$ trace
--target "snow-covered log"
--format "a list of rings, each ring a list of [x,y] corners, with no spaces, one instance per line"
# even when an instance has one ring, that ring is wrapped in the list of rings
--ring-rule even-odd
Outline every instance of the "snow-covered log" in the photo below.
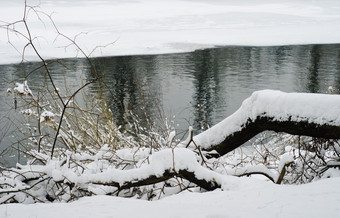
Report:
[[[239,109],[233,114],[211,128],[200,134],[194,137],[194,141],[205,150],[216,150],[220,155],[224,155],[245,143],[257,134],[267,130],[278,132],[283,132],[295,135],[302,135],[330,139],[340,139],[340,95],[300,93],[287,93],[279,91],[269,90],[255,91],[251,96],[244,101]]]
[[[182,178],[187,180],[206,190],[213,190],[222,187],[223,176],[200,165],[197,160],[195,153],[189,149],[181,148],[176,148],[172,149],[166,149],[156,152],[150,156],[150,163],[139,168],[135,168],[127,170],[122,170],[113,168],[107,169],[101,173],[84,172],[80,175],[68,169],[53,167],[56,164],[52,163],[50,167],[38,166],[39,172],[53,178],[54,181],[67,183],[71,186],[80,185],[83,189],[87,189],[88,185],[91,184],[116,187],[119,191],[136,187],[154,184],[176,177]]]
[[[196,177],[195,172],[196,171],[191,171],[187,169],[182,169],[177,171],[166,170],[160,175],[148,175],[148,177],[138,178],[132,181],[126,181],[122,184],[120,184],[114,181],[104,182],[92,182],[92,184],[110,186],[117,187],[119,192],[120,191],[126,189],[148,185],[157,184],[155,183],[163,182],[172,178],[177,177],[185,179],[208,191],[211,191],[216,189],[217,188],[221,188],[221,184],[217,183],[212,176],[210,179],[202,178],[200,179]]]
[[[207,190],[213,190],[221,187],[222,179],[222,175],[205,168],[198,163],[195,154],[191,150],[182,148],[177,148],[173,149],[165,149],[155,153],[150,156],[150,164],[139,168],[128,170],[120,170],[112,169],[99,174],[84,175],[76,178],[73,182],[76,183],[86,183],[112,186],[116,187],[120,190],[141,186],[153,184],[164,181],[174,177],[179,177],[187,180]]]
[[[129,189],[133,193],[134,188],[151,185],[166,181],[170,179],[175,178],[172,182],[177,181],[179,185],[186,184],[182,188],[189,187],[190,183],[205,190],[210,191],[219,188],[229,189],[228,182],[234,182],[234,177],[215,172],[200,165],[198,161],[198,157],[194,152],[189,149],[183,148],[167,148],[156,152],[149,156],[147,163],[138,168],[124,169],[116,169],[116,166],[105,167],[105,170],[101,169],[103,159],[95,161],[83,166],[79,163],[70,167],[70,162],[74,162],[75,159],[69,160],[69,164],[64,161],[55,159],[47,161],[45,165],[22,165],[18,164],[18,168],[9,169],[1,168],[3,174],[0,178],[0,204],[14,202],[28,203],[41,202],[64,201],[69,201],[84,196],[95,194],[103,194],[129,196]],[[149,188],[144,187],[146,191]]]

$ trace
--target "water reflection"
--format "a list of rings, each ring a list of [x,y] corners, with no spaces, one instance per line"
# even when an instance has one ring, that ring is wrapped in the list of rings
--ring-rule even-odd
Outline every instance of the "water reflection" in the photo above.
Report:
[[[317,92],[317,91],[319,88],[319,84],[318,77],[320,65],[320,51],[319,46],[313,46],[310,52],[311,57],[310,62],[309,72],[308,77],[309,83],[308,81],[307,87],[309,92]]]
[[[141,120],[145,120],[154,115],[156,107],[162,107],[160,100],[159,102],[160,94],[160,88],[157,84],[158,80],[156,75],[154,74],[155,70],[155,64],[154,57],[151,56],[142,58],[138,57],[127,56],[125,57],[119,57],[99,58],[94,60],[95,65],[100,78],[102,78],[101,82],[90,87],[92,93],[98,93],[99,90],[104,90],[105,93],[101,93],[101,98],[105,99],[105,102],[109,105],[115,116],[115,119],[118,124],[124,126],[127,118],[130,112],[138,116]]]
[[[193,79],[194,89],[193,101],[194,115],[194,124],[196,129],[206,129],[213,123],[212,116],[213,112],[214,112],[219,101],[218,99],[220,87],[219,82],[219,69],[218,54],[213,52],[212,50],[204,50],[193,53],[192,58],[194,65]]]
[[[277,89],[290,92],[315,92],[326,93],[329,86],[333,86],[338,94],[340,87],[340,45],[302,45],[298,46],[244,47],[235,46],[202,50],[189,53],[161,55],[110,57],[93,59],[99,75],[103,78],[103,82],[91,85],[84,91],[90,94],[97,94],[108,103],[115,116],[116,122],[120,125],[124,125],[130,111],[137,115],[143,121],[147,119],[156,119],[160,111],[164,111],[166,115],[172,119],[176,115],[175,121],[180,124],[178,128],[187,129],[188,125],[194,126],[197,131],[204,129],[218,122],[238,109],[242,101],[254,91],[262,89]],[[43,92],[48,86],[47,77],[40,68],[41,64],[37,63],[28,63],[15,65],[0,65],[0,100],[1,118],[8,116],[5,111],[12,107],[11,98],[6,96],[5,92],[8,87],[13,86],[13,81],[23,81],[26,76],[32,87],[44,94],[49,94]],[[66,92],[72,92],[94,77],[86,60],[82,59],[67,59],[59,61],[51,61],[49,66],[56,85]]]
[[[127,111],[133,111],[143,117],[142,109],[152,116],[156,116],[155,108],[160,107],[168,114],[175,114],[179,123],[185,128],[189,125],[194,126],[196,130],[205,129],[232,113],[240,106],[241,102],[255,90],[264,89],[278,89],[290,92],[317,92],[326,93],[328,86],[334,86],[339,92],[339,65],[340,45],[305,45],[303,46],[249,47],[229,47],[201,50],[190,53],[149,56],[133,56],[104,58],[96,59],[96,65],[102,72],[109,89],[107,99],[111,107],[117,115],[118,122],[123,122],[120,117],[126,116]],[[92,92],[97,91],[94,87]]]

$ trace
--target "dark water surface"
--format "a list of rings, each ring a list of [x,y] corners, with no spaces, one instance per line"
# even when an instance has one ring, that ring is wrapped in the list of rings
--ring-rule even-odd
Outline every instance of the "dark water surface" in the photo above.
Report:
[[[302,92],[327,93],[328,87],[332,86],[337,94],[340,89],[340,44],[332,45],[309,45],[258,47],[247,47],[235,46],[200,50],[189,53],[156,55],[112,57],[98,58],[94,59],[98,72],[105,80],[108,90],[105,100],[110,106],[119,123],[129,110],[137,114],[149,113],[152,118],[161,109],[172,120],[177,124],[179,129],[187,129],[190,124],[198,131],[217,123],[238,109],[242,102],[246,98],[254,91],[264,89],[276,89],[289,92]],[[34,88],[40,88],[46,85],[47,78],[38,73],[29,73],[39,66],[39,62],[13,65],[0,65],[0,115],[1,127],[0,138],[8,133],[5,126],[8,114],[8,109],[13,107],[13,99],[6,95],[7,88],[13,86],[14,81],[22,82],[24,76],[28,76],[29,85]],[[71,93],[93,77],[89,66],[85,59],[67,59],[61,61],[63,65],[51,63],[50,67],[56,84],[63,92],[66,88]],[[96,93],[100,84],[96,84],[88,87],[84,90],[89,93]],[[5,137],[1,142],[0,146],[5,147],[10,141]]]

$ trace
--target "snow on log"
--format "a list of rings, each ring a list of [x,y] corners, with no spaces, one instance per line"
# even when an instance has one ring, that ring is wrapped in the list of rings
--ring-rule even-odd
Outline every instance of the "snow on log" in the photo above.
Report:
[[[286,93],[281,91],[269,90],[255,91],[251,96],[244,101],[239,109],[233,114],[211,128],[200,134],[194,137],[194,141],[205,150],[216,150],[221,156],[240,146],[259,133],[268,130],[278,132],[284,132],[295,135],[301,135],[331,139],[340,139],[340,95],[301,93]]]
[[[224,180],[226,177],[203,167],[198,163],[194,152],[188,149],[182,148],[177,148],[173,149],[165,149],[157,152],[150,156],[150,164],[146,165],[142,167],[128,170],[121,170],[113,169],[107,170],[103,173],[87,174],[79,176],[73,175],[63,175],[69,182],[76,184],[97,184],[117,187],[120,190],[127,189],[140,186],[153,184],[167,180],[174,177],[180,177],[194,183],[200,187],[210,191],[221,187]]]

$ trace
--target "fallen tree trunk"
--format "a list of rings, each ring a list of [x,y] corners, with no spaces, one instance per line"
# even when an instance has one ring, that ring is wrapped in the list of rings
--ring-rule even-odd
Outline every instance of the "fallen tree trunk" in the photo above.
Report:
[[[249,98],[245,100],[239,110],[218,124],[204,132],[194,137],[194,141],[205,150],[209,151],[213,150],[217,151],[219,155],[223,155],[242,145],[261,132],[266,131],[284,132],[294,135],[301,135],[329,139],[340,139],[340,95],[296,93],[285,93],[280,91],[265,90],[254,92]]]
[[[240,131],[234,132],[233,134],[226,136],[224,140],[220,143],[212,146],[208,150],[215,150],[220,154],[218,155],[223,155],[229,152],[242,145],[255,136],[260,133],[264,131],[268,131],[283,132],[288,133],[294,135],[301,135],[321,138],[330,139],[340,139],[340,126],[330,125],[325,124],[321,125],[314,123],[306,121],[298,121],[300,122],[292,121],[275,121],[273,117],[260,116],[254,121],[250,121],[245,124]]]
[[[166,170],[160,175],[156,175],[152,174],[150,175],[146,178],[139,179],[132,181],[127,181],[125,182],[121,185],[117,182],[112,181],[108,182],[92,182],[92,184],[103,185],[117,187],[119,192],[120,191],[126,189],[131,189],[129,188],[137,187],[154,184],[165,181],[172,178],[177,177],[185,179],[208,191],[211,191],[221,187],[221,184],[213,180],[213,177],[209,178],[210,179],[202,178],[204,179],[198,178],[196,177],[195,172],[196,171],[191,171],[186,169],[182,169],[177,172],[170,170]]]
[[[96,174],[77,176],[72,176],[66,180],[74,184],[91,184],[111,186],[118,188],[119,191],[136,187],[154,184],[176,177],[182,178],[187,180],[206,190],[210,191],[222,187],[223,176],[202,166],[198,163],[194,152],[188,149],[180,148],[173,149],[165,149],[157,152],[150,156],[150,164],[143,167],[129,170],[119,170],[113,169],[102,173]]]

